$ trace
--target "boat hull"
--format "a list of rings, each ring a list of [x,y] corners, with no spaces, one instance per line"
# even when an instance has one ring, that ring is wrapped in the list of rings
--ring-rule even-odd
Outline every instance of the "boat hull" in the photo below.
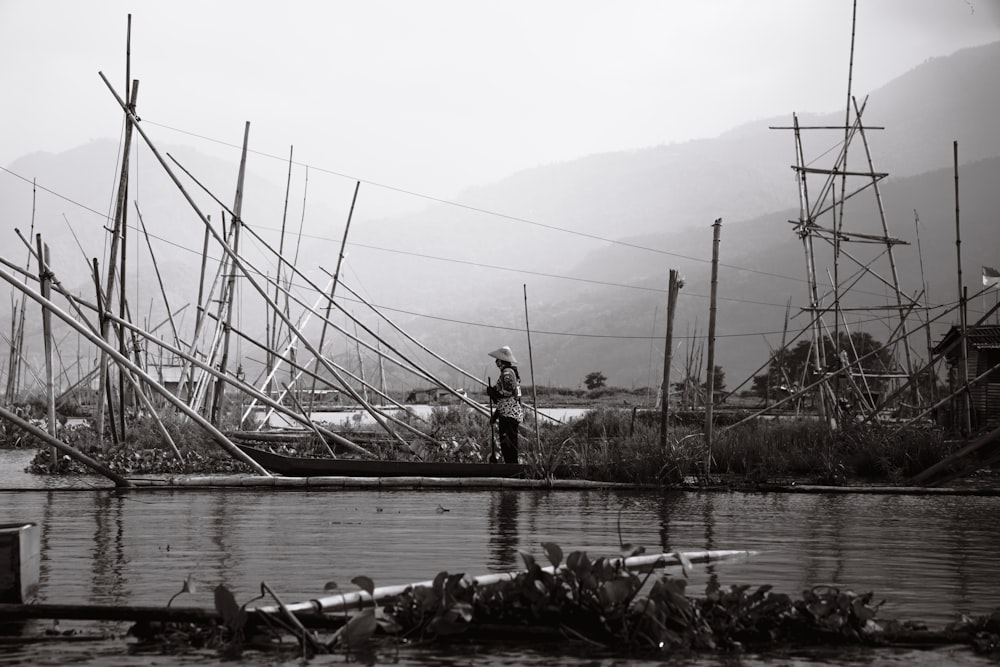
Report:
[[[24,604],[33,601],[38,591],[40,570],[40,534],[38,525],[34,523],[8,523],[0,525],[0,603]]]

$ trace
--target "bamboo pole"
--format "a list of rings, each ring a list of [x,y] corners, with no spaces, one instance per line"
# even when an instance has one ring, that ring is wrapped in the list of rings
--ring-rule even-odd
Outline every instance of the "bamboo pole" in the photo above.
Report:
[[[106,282],[103,303],[107,309],[111,307],[115,284],[115,271],[118,265],[118,249],[121,239],[121,231],[124,221],[125,202],[127,198],[129,169],[133,129],[134,105],[137,98],[139,81],[131,81],[132,90],[127,104],[123,103],[123,110],[126,115],[122,163],[119,180],[111,248],[108,261],[108,277]],[[107,393],[110,408],[111,391],[108,387],[109,379],[107,375],[107,355],[103,352],[100,356],[101,378],[99,396]],[[103,442],[104,409],[99,401],[97,417],[99,443]],[[105,320],[102,324],[101,335],[104,340],[108,342],[110,334],[109,323]],[[117,432],[112,436],[117,443]]]
[[[899,315],[902,324],[904,357],[908,376],[913,374],[913,365],[909,342],[909,337],[905,320],[905,311],[899,285],[899,278],[894,255],[892,242],[887,242],[886,245],[895,296]],[[888,238],[889,234],[883,201],[877,179],[872,175],[872,183],[880,220],[884,236]],[[874,167],[870,147],[862,124],[859,129],[870,172],[874,172]],[[920,404],[920,397],[918,385],[913,384],[913,397],[915,404]],[[855,99],[854,104],[856,114],[860,116]]]
[[[960,209],[958,159],[958,141],[953,141],[954,182],[955,192],[955,218],[957,270],[961,342],[960,357],[960,380],[966,391],[962,396],[960,417],[963,435],[967,437],[972,432],[971,417],[971,403],[968,391],[968,348],[966,334],[967,315],[966,308],[967,303],[965,290],[963,286],[960,223]]]
[[[275,282],[281,285],[281,274],[283,253],[285,238],[293,163],[294,146],[290,146],[283,212],[278,251],[279,260],[277,264]],[[277,317],[273,312],[269,324],[270,337],[269,349],[275,348],[279,337]],[[270,372],[272,361],[269,354],[266,360],[266,369]],[[274,296],[275,305],[279,300],[279,294],[276,288]]]
[[[221,446],[233,456],[249,465],[256,471],[270,477],[268,472],[236,446],[223,434],[211,424],[192,411],[181,401],[125,356],[119,352],[111,345],[76,321],[67,313],[37,292],[26,286],[18,285],[14,277],[5,270],[0,269],[0,278],[20,289],[30,298],[34,300],[101,349],[119,364],[123,365],[208,431]],[[119,324],[141,332],[138,327],[117,318],[112,313],[107,316],[117,320]]]
[[[529,368],[532,385],[532,397],[533,409],[536,415],[538,414],[537,403],[537,392],[533,369],[533,359],[528,310],[526,284],[523,284],[523,288],[525,312],[526,333],[527,337],[529,356]],[[541,446],[539,428],[539,421],[536,417],[535,424],[536,456],[541,456]]]
[[[239,248],[239,237],[242,224],[241,216],[250,124],[248,120],[245,125],[243,145],[233,209],[234,216],[231,221],[233,232],[232,250],[234,257],[238,256]],[[233,304],[235,289],[236,272],[234,270],[229,277],[224,297],[226,304],[226,319],[222,347],[222,354],[220,364],[220,370],[224,375],[227,371],[230,343],[230,329],[232,321]],[[226,383],[216,381],[212,409],[212,423],[217,425],[220,418]]]
[[[919,229],[919,217],[915,208],[914,210],[914,220],[916,235],[918,254],[925,310],[925,321],[929,316],[930,311],[928,290],[924,271],[924,267]],[[929,393],[932,402],[936,401],[937,387],[937,375],[935,367],[931,366],[928,373]],[[933,345],[930,327],[926,327],[925,330],[928,359],[929,360],[933,354]]]
[[[710,473],[712,453],[713,435],[714,390],[715,382],[715,346],[718,274],[718,265],[721,225],[722,219],[718,217],[713,224],[713,247],[709,317],[708,330],[707,377],[707,392],[704,430],[706,446],[706,452],[704,464],[704,472],[706,476]]]
[[[164,303],[175,344],[179,344],[179,337],[176,325],[173,319],[168,297],[163,282],[154,251],[151,244],[147,228],[146,227],[137,201],[134,202],[137,215],[150,255],[162,298],[164,299]]]
[[[43,334],[45,367],[45,385],[47,401],[47,418],[48,432],[54,439],[57,434],[57,423],[55,403],[53,372],[51,315],[42,307]],[[41,293],[45,299],[50,298],[51,282],[48,268],[50,264],[48,245],[42,243],[41,234],[37,234],[36,238],[38,257],[39,278]],[[57,449],[53,446],[50,451],[51,458],[50,471],[55,472],[57,463]]]
[[[799,234],[802,240],[806,263],[811,308],[820,308],[815,271],[815,262],[811,228],[814,223],[809,210],[809,202],[807,178],[804,170],[805,164],[799,128],[798,117],[794,115],[796,154],[797,163],[799,167],[799,185],[800,207]],[[819,324],[817,320],[812,329],[815,372],[821,379],[825,370],[825,365]],[[827,423],[827,415],[825,394],[821,388],[819,392],[818,412],[822,420]]]
[[[344,230],[335,270],[330,284],[329,299],[327,303],[325,316],[321,330],[320,340],[317,348],[321,355],[324,347],[327,328],[327,322],[329,319],[331,306],[334,302],[334,298],[340,275],[340,271],[345,254],[345,249],[351,223],[360,187],[360,181],[357,180]],[[311,394],[315,393],[315,379],[311,389]],[[311,395],[310,400],[310,410],[312,409],[313,399]],[[319,362],[317,357],[316,364],[317,371]],[[281,262],[281,258],[279,256],[279,266]]]
[[[109,381],[99,382],[99,388],[97,396],[98,407],[97,418],[97,431],[99,447],[104,449],[103,436],[103,427],[104,417],[103,402],[107,401],[107,408],[111,413],[108,420],[113,444],[117,445],[119,441],[113,410],[113,395]],[[98,321],[101,326],[101,337],[103,342],[107,343],[106,334],[111,324],[107,319],[108,311],[105,307],[105,301],[101,290],[98,260],[95,256],[92,261],[93,273],[93,278],[95,286]],[[99,371],[100,377],[106,380],[108,375],[107,362],[107,355],[102,346],[100,356]]]
[[[407,584],[387,586],[375,588],[372,595],[362,591],[342,593],[298,603],[286,605],[287,610],[293,613],[309,612],[322,613],[340,613],[368,604],[376,603],[398,596],[408,589],[415,589],[419,587],[434,588],[434,582],[429,580]],[[627,558],[607,558],[609,565],[629,570],[643,570],[699,564],[750,557],[758,553],[754,551],[718,550],[707,550],[703,551],[675,552],[635,556]],[[479,587],[515,579],[521,572],[513,571],[482,575],[470,578],[472,583]],[[275,606],[263,606],[253,609],[258,613],[277,613],[281,610]],[[541,568],[543,572],[554,573],[557,568],[552,565]],[[565,564],[558,569],[566,569]]]
[[[672,362],[674,317],[679,289],[678,271],[670,268],[669,275],[664,361],[661,385],[662,389],[659,437],[661,448],[666,452],[667,442],[669,403],[670,367]]]

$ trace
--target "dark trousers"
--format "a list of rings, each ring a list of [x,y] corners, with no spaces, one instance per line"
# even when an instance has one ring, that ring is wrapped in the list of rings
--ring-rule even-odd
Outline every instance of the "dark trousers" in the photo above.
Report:
[[[510,463],[514,464],[518,463],[518,420],[508,417],[498,416],[498,426],[501,452],[503,457],[504,463]]]

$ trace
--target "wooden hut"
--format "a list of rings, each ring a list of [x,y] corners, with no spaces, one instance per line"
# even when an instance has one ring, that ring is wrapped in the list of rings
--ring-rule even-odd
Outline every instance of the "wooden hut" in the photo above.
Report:
[[[972,427],[976,429],[1000,426],[1000,368],[996,368],[1000,363],[1000,325],[982,325],[971,329],[967,332],[968,378],[970,382],[981,375],[988,373],[983,379],[970,386]],[[951,347],[945,358],[948,371],[948,385],[951,392],[960,388],[963,376],[960,366],[961,360],[961,345],[953,345],[961,336],[960,328],[954,325],[932,351],[936,354]],[[940,420],[953,424],[961,402],[956,398],[947,409],[941,412]]]

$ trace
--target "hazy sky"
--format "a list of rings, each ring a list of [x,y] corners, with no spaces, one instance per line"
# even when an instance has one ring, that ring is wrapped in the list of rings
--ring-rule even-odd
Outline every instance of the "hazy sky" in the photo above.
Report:
[[[283,157],[294,144],[296,160],[368,181],[449,199],[466,186],[489,182],[519,169],[597,153],[714,136],[748,120],[807,111],[830,111],[844,106],[851,28],[852,0],[540,1],[411,0],[407,1],[222,1],[0,0],[0,128],[0,165],[33,151],[63,151],[96,138],[119,138],[122,117],[97,72],[102,70],[120,91],[124,89],[126,15],[132,14],[132,76],[140,80],[139,115],[146,121],[234,144],[241,142],[244,121],[251,121],[251,148]],[[1000,0],[859,0],[854,92],[864,94],[933,56],[1000,39]],[[213,145],[149,123],[146,130],[163,143],[190,143],[210,153]]]

